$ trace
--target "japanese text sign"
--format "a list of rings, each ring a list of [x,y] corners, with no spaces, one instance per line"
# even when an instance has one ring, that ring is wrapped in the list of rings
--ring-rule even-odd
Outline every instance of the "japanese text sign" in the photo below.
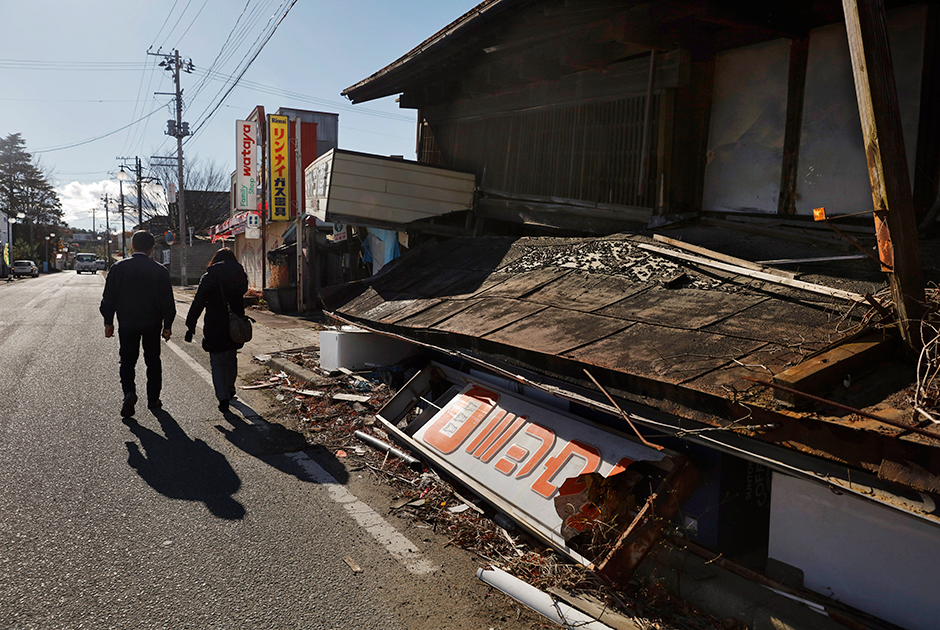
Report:
[[[268,143],[269,153],[268,176],[271,213],[269,218],[273,221],[285,221],[290,220],[290,147],[288,129],[288,117],[279,115],[268,115]]]
[[[484,492],[496,495],[511,506],[514,513],[563,548],[568,548],[560,532],[562,521],[555,508],[553,500],[563,482],[584,473],[598,472],[605,477],[623,470],[636,460],[661,461],[665,454],[567,414],[512,395],[494,386],[470,382],[429,420],[416,430],[413,437],[439,464]]]

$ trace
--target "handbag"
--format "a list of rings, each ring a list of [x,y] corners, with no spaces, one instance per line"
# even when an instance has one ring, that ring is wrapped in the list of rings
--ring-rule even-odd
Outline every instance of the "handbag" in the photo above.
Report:
[[[255,320],[247,316],[241,316],[233,312],[230,307],[221,285],[219,284],[221,294],[228,313],[229,323],[229,333],[230,337],[234,343],[242,344],[246,343],[252,339],[252,324]]]

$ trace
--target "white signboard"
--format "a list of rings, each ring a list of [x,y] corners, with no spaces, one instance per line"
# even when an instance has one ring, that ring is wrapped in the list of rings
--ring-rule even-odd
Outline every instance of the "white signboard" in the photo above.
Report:
[[[325,221],[325,216],[328,193],[330,166],[330,161],[326,159],[321,159],[308,166],[305,172],[305,209],[307,214],[314,215]]]
[[[333,242],[336,243],[343,242],[347,240],[347,229],[345,224],[337,222],[333,224]]]
[[[261,218],[259,213],[252,212],[247,215],[245,234],[246,239],[261,239]]]
[[[243,210],[253,210],[257,208],[257,123],[252,121],[236,120],[236,177],[235,200],[236,211]]]
[[[606,477],[627,468],[634,461],[662,461],[666,454],[607,431],[569,415],[514,396],[492,385],[470,382],[412,435],[416,442],[444,468],[482,493],[494,495],[512,507],[513,513],[574,557],[579,555],[569,548],[560,532],[563,521],[557,512],[553,499],[564,482],[583,473],[597,472]]]

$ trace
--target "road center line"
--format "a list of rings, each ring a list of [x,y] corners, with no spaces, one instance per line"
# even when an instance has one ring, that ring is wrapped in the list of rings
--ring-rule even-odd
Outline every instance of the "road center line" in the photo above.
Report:
[[[412,573],[419,575],[434,572],[436,567],[421,555],[416,546],[369,506],[350,492],[306,453],[298,452],[285,455],[302,467],[311,481],[321,484],[335,502],[339,503],[356,522],[367,531]],[[189,367],[211,385],[211,374],[200,365],[173,341],[168,341],[167,346],[175,353],[180,356]],[[267,429],[270,424],[239,399],[237,406],[246,408],[250,413],[243,413],[246,419],[263,431]]]

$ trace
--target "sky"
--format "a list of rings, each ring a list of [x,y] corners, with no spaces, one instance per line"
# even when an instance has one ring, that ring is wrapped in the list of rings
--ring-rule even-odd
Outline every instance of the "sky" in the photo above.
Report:
[[[93,229],[103,230],[103,195],[118,196],[117,172],[121,164],[133,164],[136,156],[146,166],[152,156],[175,156],[175,138],[164,135],[167,120],[175,117],[172,102],[174,87],[171,74],[156,65],[163,59],[146,53],[179,50],[182,58],[191,60],[195,71],[180,76],[185,101],[183,118],[195,133],[184,142],[184,159],[210,160],[229,173],[235,167],[235,121],[248,115],[257,104],[271,114],[281,107],[339,113],[339,148],[415,159],[415,111],[398,108],[393,96],[355,106],[339,93],[378,71],[478,4],[478,0],[341,0],[154,0],[150,2],[82,0],[0,0],[0,13],[4,25],[0,51],[0,137],[20,132],[28,150],[49,173],[63,205],[65,223],[74,228]],[[243,70],[242,77],[226,97],[225,91]],[[273,26],[291,7],[272,35]]]

